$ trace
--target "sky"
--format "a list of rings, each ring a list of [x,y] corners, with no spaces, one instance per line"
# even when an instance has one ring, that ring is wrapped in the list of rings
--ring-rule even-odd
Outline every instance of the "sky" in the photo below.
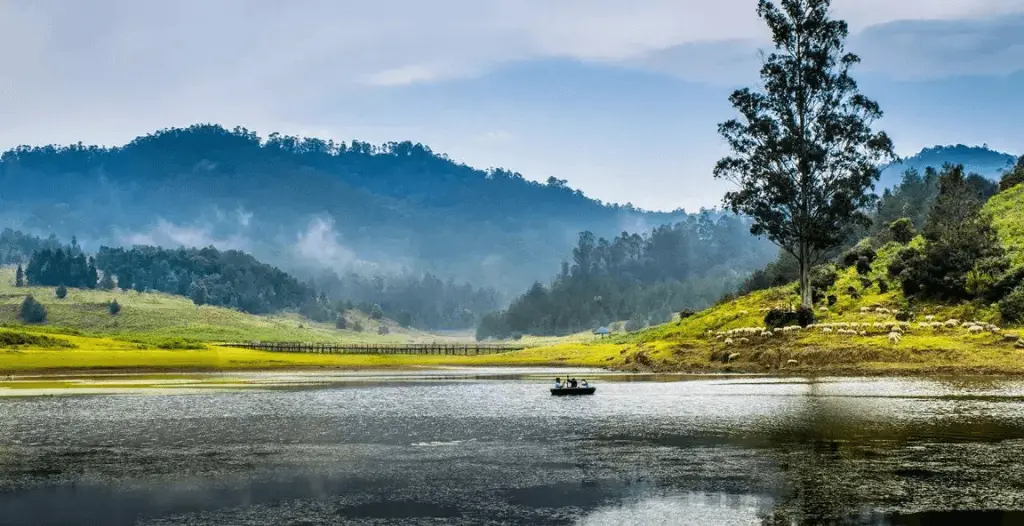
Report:
[[[663,211],[716,206],[729,185],[710,176],[715,162],[728,153],[715,128],[735,115],[726,98],[733,89],[757,83],[758,50],[770,48],[767,31],[756,15],[756,0],[395,0],[297,0],[285,3],[274,0],[0,0],[0,149],[22,144],[75,143],[116,145],[161,128],[207,122],[246,127],[264,136],[274,132],[376,142],[412,140],[478,168],[504,167],[539,181],[554,175],[595,198]],[[879,101],[886,115],[879,125],[893,136],[898,153],[905,156],[937,144],[983,144],[1015,155],[1024,152],[1024,0],[833,0],[833,13],[851,24],[847,48],[864,58],[855,73],[865,94]]]

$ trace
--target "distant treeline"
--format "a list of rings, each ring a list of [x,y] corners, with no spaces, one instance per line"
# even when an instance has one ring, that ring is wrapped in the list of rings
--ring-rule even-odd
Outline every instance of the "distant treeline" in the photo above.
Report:
[[[53,234],[46,239],[16,231],[6,227],[0,234],[0,265],[10,265],[27,263],[34,253],[45,248],[53,250],[61,248],[61,244]]]
[[[620,320],[629,320],[630,329],[668,321],[676,310],[705,308],[737,286],[748,273],[761,265],[774,250],[774,246],[749,236],[749,222],[728,214],[717,218],[706,212],[673,225],[659,227],[647,235],[623,234],[611,240],[598,239],[590,232],[581,233],[570,263],[563,263],[561,271],[549,287],[536,283],[506,310],[489,315],[482,320],[477,331],[478,339],[512,337],[523,334],[557,335],[592,329]]]
[[[248,254],[236,250],[222,251],[212,247],[167,249],[148,246],[125,248],[101,247],[94,259],[85,255],[73,238],[70,245],[63,245],[53,236],[46,240],[7,229],[0,236],[0,248],[6,256],[5,263],[26,263],[24,276],[29,285],[109,289],[117,287],[139,291],[157,291],[190,297],[195,303],[228,307],[255,314],[295,310],[316,321],[348,325],[337,320],[348,309],[357,308],[365,312],[393,319],[404,326],[426,329],[463,329],[475,327],[483,315],[500,308],[500,297],[495,290],[440,279],[432,274],[365,277],[352,273],[341,276],[328,272],[308,284],[275,267],[261,262]]]

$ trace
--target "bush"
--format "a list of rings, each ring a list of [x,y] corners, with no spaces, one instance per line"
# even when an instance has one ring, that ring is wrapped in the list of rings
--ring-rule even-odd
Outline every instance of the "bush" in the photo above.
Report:
[[[836,266],[828,264],[829,265],[822,265],[812,268],[810,274],[810,280],[812,288],[824,291],[834,285],[838,278]]]
[[[61,285],[56,288],[55,293],[55,294],[58,299],[63,299],[67,297],[68,292],[67,288],[63,285]]]
[[[865,256],[860,256],[856,263],[856,269],[857,273],[863,276],[868,275],[871,271],[871,267],[872,261]]]
[[[371,308],[369,313],[369,317],[374,320],[381,320],[384,316],[383,310],[379,304],[374,304]]]
[[[347,320],[344,315],[339,315],[335,323],[336,328],[339,330],[345,330],[348,326]]]
[[[21,305],[19,313],[19,318],[26,323],[44,323],[47,318],[47,311],[43,305],[36,301],[32,295],[26,296]]]
[[[789,310],[772,309],[766,314],[764,321],[766,327],[774,329],[797,324],[797,312]]]
[[[868,278],[862,276],[859,280],[861,287],[862,290],[866,290],[870,288],[873,284],[872,280]]]
[[[889,286],[887,282],[883,279],[879,279],[878,281],[878,285],[880,293],[884,294],[888,292],[889,290]]]
[[[827,296],[827,303],[830,307],[835,305],[838,301],[838,297],[833,294],[831,294]]]
[[[360,321],[355,321],[352,326],[352,330],[356,332],[361,332],[365,329]]]
[[[108,305],[108,312],[112,315],[117,315],[121,311],[121,307],[115,298]]]
[[[849,296],[854,299],[859,299],[861,296],[859,292],[855,287],[851,286],[847,287],[846,291]]]
[[[680,320],[682,320],[690,317],[696,314],[696,312],[692,310],[688,309],[684,309],[679,312],[679,316]]]
[[[1004,321],[1013,322],[1024,322],[1024,284],[1015,289],[998,303],[999,310]]]
[[[877,255],[874,249],[869,246],[863,246],[859,245],[852,248],[843,254],[843,263],[845,267],[850,267],[859,264],[862,258],[866,259],[869,266],[876,259]]]
[[[112,290],[116,287],[114,281],[110,272],[104,272],[104,273],[98,284],[98,287],[103,290]]]
[[[378,329],[378,334],[381,335],[386,335],[390,333],[390,329],[385,325],[380,325]]]
[[[898,243],[905,245],[911,242],[916,235],[916,233],[912,221],[908,218],[901,218],[889,223],[888,228],[892,239]]]
[[[899,310],[895,315],[895,320],[902,322],[910,322],[913,318],[913,313],[909,311],[905,310]]]
[[[633,332],[645,328],[646,324],[644,320],[632,319],[627,321],[624,328],[628,332]]]
[[[1024,285],[1024,265],[1009,271],[987,289],[985,293],[985,299],[991,303],[997,302],[1007,296],[1017,288]]]
[[[9,348],[21,346],[28,346],[50,348],[75,348],[76,346],[67,340],[55,338],[49,336],[26,333],[18,331],[0,330],[0,348]]]
[[[814,324],[815,320],[813,309],[806,307],[800,307],[797,311],[797,323],[802,327],[806,327],[810,325]]]
[[[1004,191],[1020,184],[1024,184],[1024,155],[1018,161],[1015,169],[1004,174],[999,185],[1000,191]]]

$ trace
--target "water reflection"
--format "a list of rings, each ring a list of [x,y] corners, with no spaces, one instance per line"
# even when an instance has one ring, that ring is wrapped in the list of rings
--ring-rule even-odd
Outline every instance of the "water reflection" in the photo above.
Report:
[[[550,397],[535,370],[509,379],[507,371],[462,376],[446,371],[392,381],[387,377],[329,387],[149,396],[133,395],[0,399],[0,524],[287,524],[292,523],[437,524],[1009,524],[1024,520],[1012,510],[1024,510],[1024,469],[1018,459],[1024,440],[1024,415],[1017,400],[1024,394],[1022,382],[885,379],[651,378],[632,382],[600,381],[597,396],[581,398]]]

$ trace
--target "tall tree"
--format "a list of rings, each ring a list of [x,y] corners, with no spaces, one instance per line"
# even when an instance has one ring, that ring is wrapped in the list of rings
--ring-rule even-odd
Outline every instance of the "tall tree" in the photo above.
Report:
[[[843,48],[849,31],[846,22],[830,19],[830,0],[781,0],[779,7],[769,0],[760,0],[757,11],[772,32],[775,51],[767,56],[760,72],[764,90],[739,89],[729,99],[742,118],[721,123],[719,131],[734,152],[717,163],[715,177],[733,181],[739,189],[725,194],[725,204],[735,212],[753,217],[752,234],[763,235],[796,258],[800,266],[801,305],[811,307],[810,269],[828,250],[840,245],[852,227],[871,225],[867,210],[874,197],[869,191],[880,176],[878,164],[896,159],[890,138],[883,132],[872,131],[872,123],[883,115],[879,105],[861,94],[849,71],[860,59]]]
[[[15,287],[24,287],[25,285],[24,276],[24,272],[21,264],[18,264],[16,271],[15,283]]]

